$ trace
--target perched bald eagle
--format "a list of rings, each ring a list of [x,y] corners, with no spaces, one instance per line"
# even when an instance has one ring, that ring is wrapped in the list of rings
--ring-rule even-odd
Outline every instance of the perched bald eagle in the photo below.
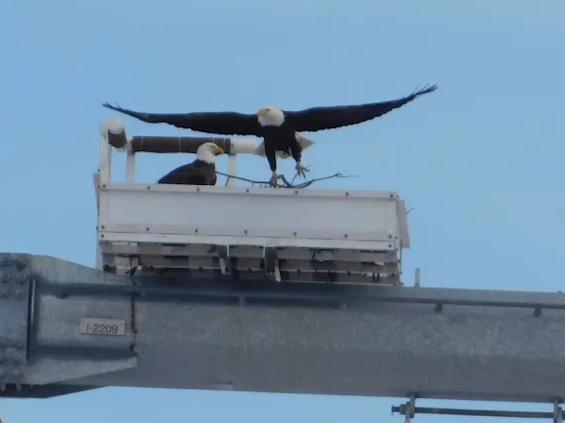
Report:
[[[199,146],[196,153],[198,158],[191,163],[179,167],[173,170],[158,180],[158,184],[177,184],[200,185],[215,185],[217,180],[216,175],[215,164],[216,156],[224,153],[223,149],[213,143],[208,142]]]
[[[404,105],[419,96],[434,91],[437,87],[433,85],[416,91],[409,95],[395,100],[357,105],[311,108],[299,111],[283,111],[277,107],[269,106],[261,108],[256,114],[244,114],[233,112],[203,112],[180,114],[161,114],[138,112],[111,105],[107,103],[103,104],[107,108],[129,115],[146,122],[153,123],[166,123],[179,127],[207,133],[230,135],[253,135],[264,138],[265,153],[272,172],[271,182],[276,184],[276,151],[290,153],[296,162],[296,170],[301,176],[305,176],[306,169],[301,163],[301,147],[297,140],[297,132],[304,131],[315,131],[336,128],[360,123],[380,116]]]

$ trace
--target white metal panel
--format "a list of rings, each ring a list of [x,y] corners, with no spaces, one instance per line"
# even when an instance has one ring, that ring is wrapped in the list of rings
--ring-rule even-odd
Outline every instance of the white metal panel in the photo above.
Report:
[[[197,236],[202,243],[204,237],[233,237],[249,239],[277,239],[276,245],[285,245],[285,240],[330,240],[344,242],[363,241],[363,248],[370,248],[371,242],[379,249],[385,244],[390,249],[396,247],[400,231],[397,195],[389,193],[272,189],[266,188],[204,187],[173,185],[110,184],[100,191],[100,209],[99,228],[100,232],[174,235]]]
[[[407,217],[408,213],[406,209],[405,203],[402,199],[397,201],[397,206],[399,237],[401,248],[410,248],[410,241],[408,224]]]
[[[320,239],[322,240],[306,239],[282,238],[238,237],[228,236],[207,236],[193,235],[171,234],[123,232],[105,232],[101,231],[98,238],[101,241],[124,242],[142,242],[146,243],[197,244],[204,242],[215,245],[239,245],[260,246],[309,248],[352,249],[386,251],[395,250],[395,243],[387,241],[360,241]]]

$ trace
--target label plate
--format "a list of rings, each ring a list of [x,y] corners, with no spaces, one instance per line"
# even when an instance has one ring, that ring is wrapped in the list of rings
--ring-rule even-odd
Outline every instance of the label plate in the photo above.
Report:
[[[82,318],[80,322],[80,333],[84,334],[88,334],[110,336],[124,336],[126,332],[126,324],[125,320],[100,318]]]

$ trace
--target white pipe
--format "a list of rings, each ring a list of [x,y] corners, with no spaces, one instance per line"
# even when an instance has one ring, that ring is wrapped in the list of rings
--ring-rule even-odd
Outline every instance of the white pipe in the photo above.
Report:
[[[231,155],[242,154],[253,154],[257,147],[257,140],[255,139],[240,138],[234,139],[230,139],[231,144],[230,149],[231,149],[230,153]]]
[[[131,146],[129,142],[128,143],[127,157],[126,166],[126,181],[129,183],[135,183],[136,166],[135,157],[135,153],[131,150]]]
[[[111,179],[111,165],[112,149],[107,140],[107,136],[100,136],[99,162],[99,172],[100,176],[99,180],[101,186],[109,183]]]
[[[118,135],[122,134],[125,142],[125,130],[124,125],[122,121],[119,117],[113,117],[108,119],[102,123],[101,127],[101,131],[105,137],[108,137],[108,132],[112,135]],[[124,151],[128,148],[129,143],[126,142],[123,146],[117,147],[117,149]]]
[[[228,157],[228,174],[233,176],[237,176],[237,155],[231,153]],[[227,186],[235,186],[237,182],[238,181],[234,178],[229,178],[227,182]],[[233,143],[232,146],[233,148]]]

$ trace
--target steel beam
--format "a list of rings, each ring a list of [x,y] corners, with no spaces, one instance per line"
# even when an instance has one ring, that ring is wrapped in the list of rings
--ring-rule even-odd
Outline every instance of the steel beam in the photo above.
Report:
[[[61,385],[61,392],[111,385],[382,396],[553,402],[565,398],[565,296],[561,293],[547,293],[320,284],[224,281],[219,283],[189,279],[174,271],[153,277],[116,276],[54,258],[41,256],[5,254],[0,255],[2,285],[22,299],[2,294],[0,301],[0,339],[26,352],[0,362],[0,373],[8,395],[33,396],[33,385],[39,385],[44,393]],[[88,323],[99,323],[98,329],[85,329]]]

